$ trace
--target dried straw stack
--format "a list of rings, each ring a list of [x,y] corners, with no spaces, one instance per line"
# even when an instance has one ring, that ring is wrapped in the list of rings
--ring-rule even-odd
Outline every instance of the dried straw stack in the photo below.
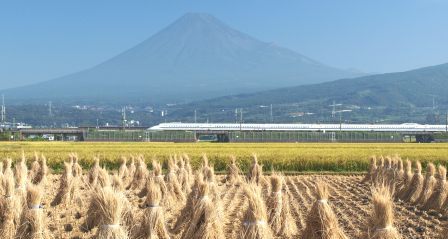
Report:
[[[40,169],[34,179],[33,183],[36,184],[44,185],[46,183],[49,172],[50,171],[48,166],[47,165],[47,161],[46,157],[42,154],[41,156],[40,165]]]
[[[103,239],[126,239],[129,237],[126,228],[122,223],[122,219],[126,211],[126,200],[125,196],[121,193],[115,190],[110,187],[105,187],[97,190],[94,194],[92,200],[96,201],[94,204],[98,206],[97,212],[99,217],[98,223],[99,227],[96,234],[96,238]]]
[[[415,167],[415,172],[412,179],[409,184],[408,183],[407,189],[402,199],[409,202],[414,203],[418,198],[423,189],[424,183],[424,177],[421,172],[422,168],[421,164],[418,160],[415,164],[416,168]]]
[[[34,159],[32,163],[31,164],[31,168],[28,173],[28,176],[31,182],[34,182],[34,179],[38,173],[40,169],[39,158],[39,156],[37,152],[34,152]]]
[[[131,162],[128,166],[128,177],[132,179],[134,176],[136,169],[135,163],[135,159],[134,156],[131,156]]]
[[[275,235],[286,238],[290,238],[298,233],[298,230],[294,219],[291,214],[290,207],[290,203],[288,195],[284,192],[284,178],[277,174],[273,174],[270,179],[271,183],[271,193],[267,200],[268,216],[268,221]]]
[[[44,239],[51,238],[51,236],[47,229],[45,219],[45,214],[41,203],[43,195],[42,196],[43,188],[31,184],[27,186],[27,205],[23,211],[20,222],[20,225],[17,231],[16,237],[22,239]]]
[[[76,178],[81,178],[83,173],[82,167],[79,164],[79,159],[77,154],[76,153],[72,153],[73,162],[72,164],[73,176]]]
[[[253,160],[251,166],[247,175],[247,178],[249,182],[254,183],[258,185],[260,184],[262,177],[263,174],[262,165],[258,164],[257,154],[253,154]]]
[[[403,199],[405,196],[407,192],[408,187],[413,177],[412,166],[412,162],[408,159],[407,158],[403,177],[401,181],[397,182],[396,191],[397,192],[396,196],[399,198]]]
[[[70,204],[74,198],[74,190],[75,178],[73,177],[73,173],[72,164],[68,162],[64,162],[64,171],[60,179],[60,185],[57,193],[55,197],[51,203],[51,206],[56,206],[62,204],[66,205],[66,206]]]
[[[121,157],[120,168],[119,166],[118,175],[119,177],[124,180],[125,179],[128,177],[129,171],[128,173],[127,162],[127,158],[125,157]]]
[[[185,227],[189,224],[191,220],[191,216],[193,212],[193,209],[198,201],[199,197],[199,188],[204,182],[204,177],[202,173],[202,170],[198,170],[195,176],[195,179],[192,188],[191,192],[188,194],[186,203],[180,212],[180,213],[173,228],[173,232],[175,233],[179,233]]]
[[[268,239],[273,238],[273,233],[271,229],[267,223],[267,210],[262,197],[261,190],[259,186],[251,183],[244,186],[244,191],[245,195],[248,200],[249,205],[244,215],[242,229],[240,238],[249,239]]]
[[[182,157],[181,156],[179,162],[178,179],[180,186],[181,184],[182,192],[183,190],[184,194],[188,194],[189,193],[191,189],[190,180],[190,176],[187,169],[186,168],[186,163]]]
[[[376,156],[371,156],[370,159],[370,163],[368,172],[362,181],[362,183],[369,183],[373,181],[374,180],[377,169],[377,163]]]
[[[153,178],[149,178],[147,186],[147,194],[145,202],[143,206],[145,207],[143,218],[142,226],[140,230],[140,238],[151,239],[155,238],[162,239],[169,239],[170,235],[167,228],[166,229],[165,212],[163,206],[161,205],[162,195],[161,191],[160,186]]]
[[[209,194],[213,193],[209,189],[209,184],[205,182],[200,184],[198,190],[199,191],[198,195],[199,197],[197,202],[194,206],[191,217],[191,220],[186,229],[183,233],[181,237],[183,239],[225,239],[222,223],[224,219],[222,205],[219,197],[214,196]]]
[[[416,204],[424,205],[432,194],[435,187],[437,183],[437,179],[435,177],[435,173],[436,169],[434,164],[430,163],[429,163],[427,167],[427,171],[424,183],[423,188],[418,199],[416,200]]]
[[[25,199],[26,195],[26,190],[28,170],[26,163],[26,159],[24,153],[22,153],[22,157],[20,162],[16,164],[14,169],[16,184],[16,193],[21,194]]]
[[[0,198],[0,234],[4,238],[13,238],[15,234],[18,223],[19,225],[20,212],[23,206],[20,204],[21,200],[16,200],[14,179],[11,172],[10,174],[4,174],[1,180],[2,190],[2,195]]]
[[[99,172],[101,168],[100,165],[100,161],[98,157],[94,157],[94,164],[91,168],[88,173],[88,183],[90,186],[91,187],[95,187],[97,183],[98,177]]]
[[[391,189],[386,186],[378,186],[372,189],[372,194],[373,206],[372,215],[369,221],[369,227],[366,234],[364,238],[375,239],[400,239],[402,238],[398,231],[393,225],[394,218],[393,207],[393,201],[391,191]]]
[[[137,190],[141,190],[145,187],[147,179],[149,175],[149,171],[148,171],[146,163],[144,161],[143,156],[139,156],[137,162],[137,166],[134,174],[133,175],[133,179],[130,186],[129,185],[128,189]]]
[[[448,186],[446,178],[447,169],[444,166],[440,165],[438,167],[437,182],[435,186],[434,187],[433,192],[431,196],[427,201],[423,207],[423,209],[427,210],[431,209],[435,210],[439,210],[443,208],[442,207],[447,198],[448,192]]]
[[[236,162],[236,158],[235,156],[231,156],[230,159],[231,159],[231,163],[228,165],[227,174],[225,181],[228,185],[239,185],[242,181],[240,173],[240,170]]]
[[[347,239],[347,237],[339,226],[337,218],[328,202],[329,194],[327,185],[321,181],[316,182],[317,200],[313,205],[308,215],[306,222],[306,227],[302,235],[302,239]]]
[[[168,200],[172,202],[173,205],[169,205],[171,206],[175,206],[174,204],[182,202],[185,200],[185,196],[182,190],[182,188],[178,180],[177,173],[178,167],[176,163],[174,161],[172,157],[171,156],[168,162],[168,172],[165,176],[165,180],[167,188],[167,192],[169,196]]]

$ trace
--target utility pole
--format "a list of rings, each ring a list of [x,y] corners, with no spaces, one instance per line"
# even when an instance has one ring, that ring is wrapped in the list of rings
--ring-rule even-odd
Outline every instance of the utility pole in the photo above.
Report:
[[[334,100],[333,101],[332,108],[333,106],[332,111],[332,113],[331,117],[334,118],[336,113],[336,104]]]
[[[49,110],[48,108],[49,112],[49,117],[52,117],[52,101],[49,101]]]
[[[244,122],[243,121],[243,110],[244,109],[240,108],[240,123]]]
[[[432,107],[433,111],[435,111],[436,107],[435,96],[433,96]]]
[[[235,108],[235,123],[238,123],[238,108]]]
[[[6,110],[4,96],[2,93],[2,99],[1,114],[1,123],[5,123],[6,119]]]
[[[340,125],[340,131],[342,131],[342,112],[339,112],[339,117],[340,115],[339,119]]]
[[[124,130],[126,127],[127,122],[126,117],[126,107],[123,107],[122,110],[122,124]]]
[[[197,123],[197,111],[195,108],[194,113],[194,123]]]
[[[273,123],[273,106],[274,105],[270,104],[270,122]]]
[[[448,110],[446,113],[446,133],[448,133]]]

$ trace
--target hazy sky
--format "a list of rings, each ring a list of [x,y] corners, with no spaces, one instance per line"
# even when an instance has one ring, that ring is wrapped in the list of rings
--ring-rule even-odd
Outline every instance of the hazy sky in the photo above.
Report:
[[[91,67],[133,46],[149,37],[187,12],[204,12],[212,14],[234,28],[267,42],[272,42],[289,48],[323,63],[340,68],[353,68],[368,72],[383,72],[400,71],[448,62],[448,0],[379,0],[371,1],[349,0],[289,0],[272,1],[264,0],[228,0],[224,1],[196,0],[161,1],[75,0],[70,1],[52,0],[25,1],[19,0],[0,0],[0,89],[51,79]]]

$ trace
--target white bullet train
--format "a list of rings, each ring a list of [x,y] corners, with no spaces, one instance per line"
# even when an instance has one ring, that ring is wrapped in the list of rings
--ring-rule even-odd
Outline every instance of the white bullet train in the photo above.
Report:
[[[448,128],[447,125],[425,125],[413,123],[395,124],[261,124],[217,123],[187,123],[174,122],[170,123],[162,123],[147,129],[154,131],[325,131],[362,131],[385,132],[448,132]]]

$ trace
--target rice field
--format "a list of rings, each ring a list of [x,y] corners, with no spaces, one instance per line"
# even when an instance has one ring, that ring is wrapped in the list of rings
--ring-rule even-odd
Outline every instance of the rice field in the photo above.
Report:
[[[190,156],[194,167],[199,166],[201,155],[205,152],[218,173],[224,171],[231,155],[236,156],[241,168],[247,170],[253,153],[257,154],[266,171],[275,170],[293,172],[314,172],[321,171],[344,172],[362,172],[368,169],[368,158],[372,155],[392,155],[397,154],[404,158],[408,158],[412,160],[420,160],[425,166],[428,161],[448,165],[448,144],[427,144],[393,143],[388,144],[378,143],[358,143],[354,144],[346,143],[231,143],[227,144],[205,143],[158,143],[82,142],[1,142],[0,147],[0,158],[10,157],[14,160],[20,158],[22,149],[28,158],[32,158],[35,151],[43,153],[48,160],[48,164],[52,169],[62,170],[64,161],[70,152],[74,152],[78,154],[81,166],[88,168],[92,165],[94,156],[100,157],[103,165],[111,169],[118,169],[120,156],[143,154],[148,164],[155,156],[158,160],[166,162],[170,155],[186,153]]]
[[[370,159],[367,175],[332,175],[315,173],[310,175],[286,176],[276,173],[269,176],[263,174],[263,168],[254,156],[247,172],[242,172],[235,157],[229,161],[225,175],[215,175],[214,170],[205,156],[197,168],[191,166],[189,157],[185,154],[171,159],[163,167],[158,160],[151,161],[151,171],[142,156],[130,161],[122,159],[117,170],[107,170],[101,167],[101,161],[96,157],[91,168],[82,171],[75,153],[65,162],[62,174],[51,174],[44,158],[29,159],[31,167],[22,159],[13,166],[10,160],[3,161],[0,173],[0,190],[3,195],[0,199],[0,232],[3,238],[114,238],[118,239],[137,238],[208,238],[212,239],[239,238],[256,239],[271,238],[336,239],[354,238],[358,239],[445,238],[448,227],[448,185],[446,181],[446,167],[429,163],[425,173],[418,162],[412,162],[396,157],[379,157]]]

